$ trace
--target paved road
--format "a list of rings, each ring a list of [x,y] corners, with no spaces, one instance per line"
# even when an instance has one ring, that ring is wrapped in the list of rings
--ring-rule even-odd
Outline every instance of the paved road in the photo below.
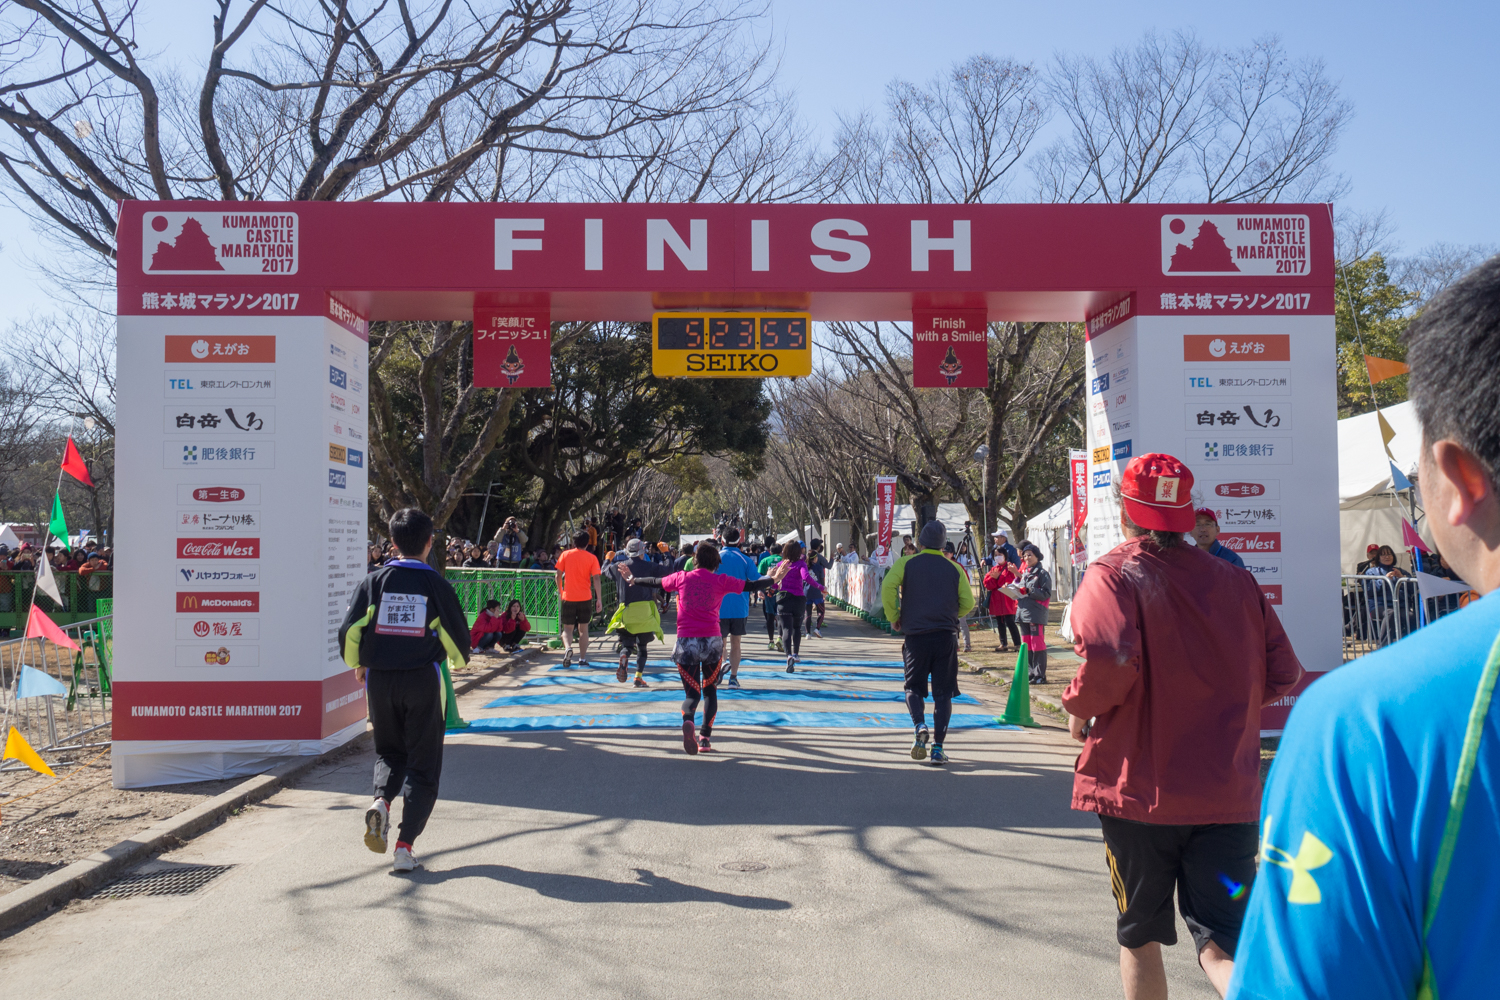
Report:
[[[1118,997],[1112,904],[1096,820],[1067,809],[1074,750],[1061,732],[976,729],[949,736],[954,763],[942,771],[910,762],[906,729],[722,729],[715,756],[686,757],[674,732],[649,729],[473,732],[449,737],[441,801],[419,849],[425,869],[400,877],[361,844],[361,815],[368,801],[370,754],[350,754],[151,865],[228,864],[235,868],[191,896],[81,901],[0,942],[8,998],[258,998],[367,996],[579,998]],[[625,689],[602,673],[598,683],[559,683],[553,655],[464,698],[465,718],[600,712],[597,699]],[[828,638],[803,648],[811,669],[822,659],[894,660],[900,644],[845,616],[834,616]],[[847,681],[811,673],[749,680],[758,689],[894,692],[895,672],[871,666],[874,679]],[[1213,997],[1186,944],[1167,951],[1174,995]],[[483,708],[495,698],[577,690],[573,706]],[[747,706],[795,711],[871,712],[868,700],[775,702]],[[958,712],[996,714],[1002,704],[977,680],[966,687],[984,703]],[[603,711],[668,712],[678,696],[662,682],[662,702]],[[725,869],[742,861],[766,865],[754,873]]]

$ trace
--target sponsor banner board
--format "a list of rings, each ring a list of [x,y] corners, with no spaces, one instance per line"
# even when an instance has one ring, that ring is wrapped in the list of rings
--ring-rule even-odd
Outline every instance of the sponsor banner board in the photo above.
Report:
[[[165,338],[165,362],[175,364],[262,364],[276,362],[276,336],[255,335],[189,334],[185,335],[170,335]]]
[[[169,439],[162,443],[163,468],[189,470],[210,474],[222,470],[228,473],[236,473],[245,469],[269,469],[275,467],[275,441],[260,439],[254,444],[215,438],[204,440]]]
[[[190,614],[195,615],[237,613],[258,613],[260,609],[260,595],[258,591],[226,592],[210,591],[188,592],[178,591],[176,595],[175,611],[179,614]]]
[[[1310,237],[1313,228],[1307,214],[1269,213],[1262,210],[1243,214],[1205,214],[1171,213],[1161,216],[1162,274],[1176,276],[1198,275],[1219,277],[1233,275],[1278,277],[1309,274],[1311,270]]]
[[[1285,362],[1290,360],[1290,339],[1288,335],[1278,334],[1261,334],[1231,335],[1210,334],[1206,335],[1183,335],[1183,360],[1190,362],[1251,362],[1274,361]]]
[[[188,644],[180,644],[175,647],[174,664],[178,667],[258,667],[260,663],[260,648],[257,644],[229,643],[216,644],[211,640]]]
[[[258,506],[260,502],[260,488],[258,484],[247,484],[228,486],[201,486],[190,484],[178,484],[176,488],[178,504],[229,504]]]
[[[170,369],[164,376],[165,396],[191,405],[198,399],[236,398],[241,399],[275,398],[276,378],[270,370],[260,370],[237,372],[209,370],[201,374]]]
[[[893,546],[894,514],[897,477],[876,477],[876,494],[878,515],[877,524],[877,544],[874,557],[879,565],[892,565],[894,561]]]
[[[262,524],[259,510],[244,508],[225,508],[221,509],[197,507],[188,509],[178,509],[176,516],[177,531],[200,532],[207,534],[259,534]]]
[[[141,261],[143,273],[156,275],[234,275],[293,274],[297,273],[298,213],[287,211],[245,211],[244,207],[258,207],[253,203],[241,203],[236,211],[150,211],[143,217]]]
[[[238,641],[260,639],[260,624],[258,618],[203,618],[194,616],[178,617],[176,624],[176,635],[178,640],[229,640]]]

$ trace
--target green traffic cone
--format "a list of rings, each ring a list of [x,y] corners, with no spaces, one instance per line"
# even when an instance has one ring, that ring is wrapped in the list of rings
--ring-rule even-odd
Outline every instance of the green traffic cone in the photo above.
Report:
[[[1029,683],[1029,651],[1023,641],[1014,671],[1004,714],[997,721],[1007,724],[1039,728],[1039,724],[1034,721],[1030,712]]]
[[[470,726],[459,714],[456,704],[456,695],[446,659],[441,662],[441,670],[444,686],[445,710],[445,730],[449,731],[466,729]]]

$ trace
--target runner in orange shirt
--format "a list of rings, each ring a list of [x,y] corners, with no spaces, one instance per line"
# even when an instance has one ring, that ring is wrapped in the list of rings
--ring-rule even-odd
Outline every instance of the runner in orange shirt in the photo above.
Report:
[[[587,531],[579,531],[573,537],[574,547],[564,552],[557,560],[556,577],[560,601],[560,627],[566,648],[563,666],[568,667],[572,661],[572,631],[575,626],[578,633],[580,653],[579,666],[588,668],[588,625],[593,613],[602,613],[603,608],[600,578],[601,570],[599,561],[588,548],[590,538]]]

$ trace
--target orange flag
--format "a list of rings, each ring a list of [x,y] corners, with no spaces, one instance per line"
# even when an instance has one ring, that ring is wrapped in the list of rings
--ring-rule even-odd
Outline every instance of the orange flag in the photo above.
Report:
[[[44,638],[76,651],[80,649],[79,645],[64,632],[37,606],[33,604],[30,609],[25,635],[25,638]]]
[[[1376,383],[1409,372],[1409,366],[1404,362],[1367,355],[1363,355],[1371,382]]]

